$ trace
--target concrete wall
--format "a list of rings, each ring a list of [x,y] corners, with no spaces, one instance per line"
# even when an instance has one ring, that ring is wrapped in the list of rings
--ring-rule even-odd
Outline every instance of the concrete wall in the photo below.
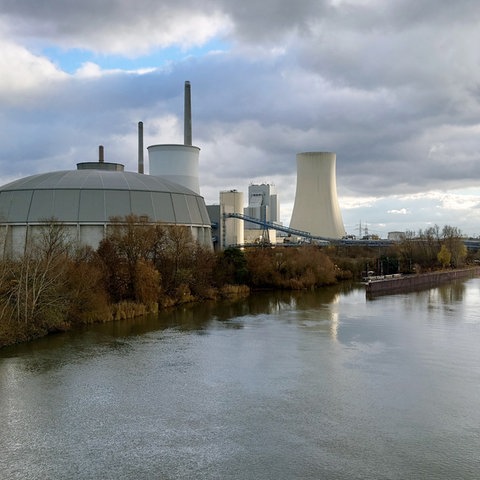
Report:
[[[4,225],[0,225],[0,251],[3,256],[12,257],[24,255],[26,241],[40,234],[45,227],[39,224],[27,225]],[[98,248],[100,242],[104,237],[107,230],[107,226],[103,224],[90,225],[86,224],[62,224],[64,229],[66,240],[81,245],[86,245],[95,249]],[[202,226],[189,226],[191,231],[193,239],[203,245],[209,248],[213,248],[210,228]]]
[[[413,275],[407,275],[399,277],[386,278],[378,280],[370,281],[366,284],[366,293],[368,297],[405,292],[434,287],[442,283],[469,278],[480,275],[480,266],[473,268],[455,270],[440,271],[423,274]]]

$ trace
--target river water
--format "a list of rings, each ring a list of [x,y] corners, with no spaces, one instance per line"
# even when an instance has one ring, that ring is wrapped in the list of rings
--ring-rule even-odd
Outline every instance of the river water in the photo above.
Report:
[[[0,350],[0,478],[5,479],[447,479],[480,479],[480,278],[420,292],[366,299],[363,288],[327,289],[323,292],[260,294],[233,304],[200,305],[138,320],[91,326],[83,330],[57,335],[25,345]]]

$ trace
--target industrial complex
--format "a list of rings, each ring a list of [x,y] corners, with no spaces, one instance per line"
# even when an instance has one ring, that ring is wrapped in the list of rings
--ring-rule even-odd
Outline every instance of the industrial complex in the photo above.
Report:
[[[98,161],[77,163],[77,170],[59,171],[39,174],[20,179],[0,187],[0,248],[4,256],[23,253],[30,239],[47,223],[54,221],[63,224],[71,240],[96,248],[107,233],[112,223],[131,215],[136,215],[154,223],[189,227],[194,239],[204,246],[217,249],[261,242],[276,243],[278,231],[285,235],[329,240],[342,238],[345,233],[336,192],[335,167],[336,157],[334,153],[310,152],[297,154],[297,181],[295,203],[289,228],[280,224],[280,202],[275,186],[270,184],[250,185],[248,191],[248,202],[245,206],[243,192],[232,190],[219,192],[219,205],[206,205],[200,193],[199,168],[199,148],[192,145],[190,82],[185,82],[184,144],[148,145],[149,175],[144,172],[143,123],[138,123],[138,172],[126,172],[123,165],[105,161],[103,145],[99,147]]]

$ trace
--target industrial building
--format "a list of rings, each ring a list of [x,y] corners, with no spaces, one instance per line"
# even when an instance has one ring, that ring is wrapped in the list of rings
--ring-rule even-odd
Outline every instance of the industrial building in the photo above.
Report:
[[[339,239],[346,235],[338,200],[336,184],[336,154],[331,152],[305,152],[297,154],[297,179],[295,199],[290,225],[291,228],[308,232],[314,236],[330,239]]]
[[[31,238],[47,223],[54,221],[61,223],[72,241],[96,248],[107,233],[112,222],[134,214],[153,223],[184,226],[190,229],[193,238],[201,244],[221,250],[228,247],[263,242],[276,243],[276,232],[281,229],[284,235],[319,237],[327,239],[343,238],[345,232],[337,197],[335,173],[336,155],[330,152],[307,152],[297,154],[297,179],[296,192],[290,227],[283,227],[280,222],[280,201],[275,186],[270,184],[250,184],[248,191],[248,204],[245,208],[243,193],[233,189],[220,192],[219,205],[206,206],[200,193],[199,170],[200,149],[192,144],[191,105],[190,82],[185,83],[184,126],[184,143],[155,145],[148,146],[149,174],[144,174],[143,122],[138,123],[138,172],[126,172],[122,164],[104,161],[104,148],[100,145],[98,161],[77,163],[77,170],[57,171],[29,176],[0,187],[0,255],[22,254]]]
[[[244,214],[264,221],[276,223],[279,221],[280,211],[279,199],[277,193],[275,185],[262,183],[263,184],[250,184],[248,188],[248,206],[244,210]],[[248,222],[247,221],[245,229],[261,229],[260,225]]]
[[[229,214],[243,215],[244,201],[244,194],[234,189],[220,192],[219,197],[220,202],[219,205],[208,205],[207,209],[212,222],[213,240],[213,245],[216,250],[223,250],[228,247],[244,245],[245,241],[244,236],[244,222],[241,218],[228,217]]]
[[[189,228],[194,239],[206,246],[212,247],[211,224],[204,200],[199,191],[198,166],[199,148],[191,145],[191,116],[190,83],[185,82],[185,141],[183,145],[155,145],[148,148],[149,153],[150,175],[144,174],[143,155],[143,123],[139,123],[138,173],[124,171],[124,165],[104,161],[103,147],[99,148],[98,162],[86,162],[77,164],[77,170],[61,171],[39,174],[20,179],[0,187],[0,251],[3,255],[22,254],[30,238],[46,224],[54,219],[64,225],[66,232],[72,241],[96,248],[105,235],[113,219],[134,215],[146,218],[153,223],[160,222],[166,225],[181,225]]]
[[[275,186],[267,184],[250,184],[248,192],[248,205],[243,207],[243,193],[236,190],[220,192],[220,204],[207,207],[212,223],[215,249],[221,249],[232,246],[261,243],[277,244],[277,234],[282,235],[284,240],[295,241],[302,239],[318,242],[339,239],[346,235],[337,196],[335,172],[337,154],[329,152],[305,152],[297,154],[297,179],[295,200],[289,227],[284,227],[279,221],[280,203]]]
[[[248,188],[248,205],[244,210],[244,216],[255,218],[264,222],[279,223],[280,211],[280,205],[275,185],[263,183],[261,184],[250,184]],[[276,243],[276,231],[273,229],[269,229],[257,223],[245,221],[244,229],[245,243],[254,243],[263,242]]]

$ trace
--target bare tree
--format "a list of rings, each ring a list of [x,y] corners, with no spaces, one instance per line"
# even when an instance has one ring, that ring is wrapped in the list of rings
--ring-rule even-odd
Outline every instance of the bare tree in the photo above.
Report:
[[[168,293],[172,293],[182,284],[190,284],[194,273],[193,269],[194,259],[195,244],[190,231],[187,227],[172,225],[167,227],[163,242],[164,247],[157,259],[157,268],[161,274],[165,289]]]
[[[136,291],[142,284],[141,276],[145,273],[150,283],[154,277],[149,266],[153,264],[157,250],[161,250],[159,243],[159,234],[161,236],[161,227],[152,224],[148,218],[131,215],[126,217],[112,219],[112,224],[107,236],[100,244],[98,251],[99,256],[102,260],[105,272],[106,286],[110,296],[116,302],[123,300],[135,300],[144,295]]]
[[[462,266],[464,262],[467,255],[467,250],[465,246],[461,232],[457,227],[453,227],[445,225],[442,230],[443,243],[451,254],[451,261],[454,267]]]
[[[64,227],[54,219],[49,219],[37,230],[29,238],[24,254],[21,258],[6,260],[3,265],[4,287],[1,292],[5,312],[7,307],[16,321],[27,323],[43,322],[48,315],[60,317],[69,305],[64,290],[66,279],[67,265],[71,243]]]

